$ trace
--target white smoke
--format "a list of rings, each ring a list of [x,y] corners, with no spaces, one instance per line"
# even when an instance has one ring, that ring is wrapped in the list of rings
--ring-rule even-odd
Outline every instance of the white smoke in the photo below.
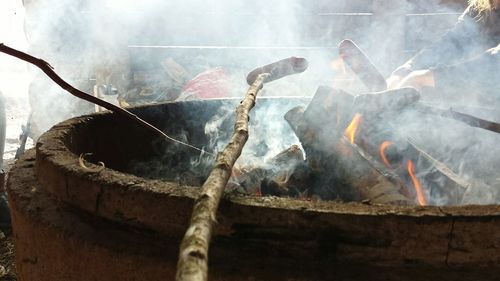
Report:
[[[415,51],[434,40],[456,21],[464,5],[444,4],[439,1],[426,1],[425,7],[414,1],[377,0],[371,6],[363,2],[278,0],[257,1],[203,0],[171,1],[150,0],[144,1],[116,0],[94,1],[45,0],[41,1],[27,1],[26,29],[32,52],[50,62],[62,76],[83,87],[96,82],[89,79],[103,72],[120,91],[125,91],[128,71],[138,65],[147,68],[165,58],[173,58],[193,75],[214,67],[223,67],[229,75],[231,88],[230,96],[242,97],[247,88],[245,76],[252,69],[289,56],[300,56],[308,58],[310,67],[305,73],[281,79],[266,85],[261,96],[311,96],[319,85],[330,85],[335,74],[329,63],[338,57],[336,46],[344,38],[354,39],[368,54],[383,74],[387,75],[397,66],[413,55]],[[437,122],[436,118],[426,119],[414,115],[399,117],[405,122],[397,122],[402,134],[425,137],[419,141],[458,173],[465,178],[483,178],[489,185],[497,185],[494,168],[498,163],[495,146],[498,136],[465,128],[461,125],[429,127],[429,122]],[[251,121],[251,138],[242,158],[251,161],[268,158],[297,141],[281,123],[283,112],[257,105],[255,117]],[[45,120],[40,119],[43,131],[62,119],[94,109],[87,104],[76,105],[75,99],[59,97],[68,96],[45,79],[38,90],[40,96],[33,106],[42,112],[50,111]],[[232,109],[214,119],[206,129],[214,141],[221,139],[217,129]],[[472,96],[446,99],[444,104],[470,105],[472,100],[479,103],[481,99]],[[267,147],[263,155],[251,155],[263,145]],[[434,201],[440,203],[444,201],[438,195]],[[211,144],[219,150],[222,144]],[[24,46],[13,42],[12,47]]]

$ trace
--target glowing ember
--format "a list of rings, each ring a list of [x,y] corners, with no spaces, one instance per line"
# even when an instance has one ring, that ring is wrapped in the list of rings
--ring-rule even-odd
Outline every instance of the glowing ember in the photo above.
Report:
[[[392,169],[392,167],[389,161],[386,156],[385,152],[386,148],[393,144],[393,143],[389,141],[385,141],[380,145],[379,154],[380,152],[380,156],[384,163],[388,168]]]
[[[427,203],[426,198],[423,192],[420,182],[415,175],[415,168],[413,162],[410,160],[408,160],[407,165],[408,172],[411,178],[416,191],[418,203],[422,206],[426,205]]]
[[[354,144],[356,134],[359,124],[360,124],[362,115],[358,113],[356,113],[348,127],[346,129],[344,133],[344,134],[349,140],[351,144]]]

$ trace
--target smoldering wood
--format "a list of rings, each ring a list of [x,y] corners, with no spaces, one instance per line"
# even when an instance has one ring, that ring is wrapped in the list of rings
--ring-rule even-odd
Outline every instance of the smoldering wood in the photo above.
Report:
[[[385,91],[387,86],[384,78],[368,57],[353,41],[346,39],[339,44],[339,54],[366,86],[372,91]],[[460,121],[471,126],[480,128],[498,133],[500,133],[500,123],[482,119],[472,115],[459,112],[452,109],[444,109],[420,103],[415,105],[416,109],[423,113],[436,115]],[[412,90],[417,93],[411,93],[412,88],[400,92],[406,95],[400,99],[395,95],[391,94],[373,93],[376,95],[363,95],[358,98],[360,104],[368,104],[373,103],[380,104],[375,108],[380,108],[386,104],[388,109],[393,107],[387,103],[392,103],[401,108],[417,101],[419,98],[418,91]],[[394,90],[387,90],[390,93]],[[396,89],[394,93],[398,94]],[[366,98],[366,102],[362,101]]]
[[[201,192],[193,208],[189,226],[181,243],[177,267],[176,280],[183,281],[207,280],[208,264],[208,249],[214,225],[216,221],[216,212],[225,187],[231,175],[235,163],[241,154],[243,148],[248,138],[248,130],[249,112],[254,106],[258,92],[263,86],[265,80],[270,74],[264,73],[258,75],[256,79],[250,87],[245,97],[236,110],[236,120],[233,134],[231,139],[222,152],[220,152],[217,156],[215,165],[202,187]]]
[[[309,197],[310,193],[311,172],[308,165],[306,164],[304,155],[298,145],[292,145],[292,146],[281,152],[270,160],[268,164],[272,167],[269,172],[267,177],[262,181],[260,186],[262,195],[282,196],[291,197],[296,197],[300,198],[305,197]]]
[[[399,89],[389,90],[374,93],[360,95],[353,99],[351,111],[363,113],[364,119],[370,119],[369,124],[361,125],[363,133],[358,136],[358,141],[364,149],[359,149],[358,145],[353,145],[354,149],[378,171],[386,175],[389,180],[401,186],[408,184],[400,178],[406,174],[406,170],[394,172],[387,168],[379,162],[373,159],[372,155],[378,155],[379,145],[383,140],[389,139],[400,143],[395,146],[405,147],[404,151],[396,149],[391,156],[392,160],[401,161],[405,159],[418,159],[422,169],[433,171],[425,176],[428,178],[440,179],[443,183],[439,189],[433,189],[446,196],[449,204],[460,204],[463,200],[464,195],[469,194],[471,183],[454,173],[444,164],[433,158],[423,150],[418,148],[414,143],[393,134],[394,130],[383,120],[392,116],[396,116],[405,109],[411,109],[413,105],[418,108],[430,108],[418,102],[420,95],[414,88],[403,88]],[[443,112],[430,106],[431,112],[454,119],[458,117],[462,122],[469,123],[477,127],[496,128],[494,123],[450,110]],[[322,110],[335,110],[339,109],[327,105],[333,97],[323,98],[311,102],[310,106],[321,106]],[[486,184],[474,180],[474,185],[481,186],[481,189],[490,190]],[[322,90],[317,97],[326,96],[326,91]],[[348,105],[352,102],[348,99],[344,104]],[[309,116],[322,116],[316,113]],[[290,111],[288,118],[293,115]],[[403,193],[407,189],[400,189]],[[405,163],[400,163],[403,168]]]
[[[303,153],[298,145],[292,145],[267,161],[262,165],[255,167],[248,166],[240,167],[233,175],[230,180],[234,188],[238,192],[246,194],[252,194],[265,196],[296,197],[308,197],[311,178],[311,174],[308,166],[305,161]]]
[[[407,152],[415,154],[419,156],[419,162],[424,162],[423,165],[427,166],[423,169],[430,169],[428,167],[432,167],[431,171],[427,173],[426,177],[439,177],[445,179],[445,182],[439,190],[446,193],[449,200],[448,205],[457,205],[466,203],[470,194],[472,189],[490,190],[493,188],[479,179],[474,179],[473,181],[467,180],[456,173],[445,164],[434,158],[417,145],[414,141],[408,138],[407,142],[409,145]],[[432,174],[438,174],[437,176]]]
[[[236,176],[233,176],[230,180],[233,186],[232,188],[238,192],[245,194],[256,195],[261,195],[261,184],[264,179],[269,176],[269,171],[262,167],[244,167],[240,168]]]
[[[404,136],[398,135],[390,123],[384,120],[394,119],[405,110],[412,110],[412,106],[418,105],[419,93],[412,88],[401,88],[403,89],[389,90],[377,93],[357,96],[354,102],[355,111],[362,111],[358,107],[365,107],[363,116],[371,120],[360,127],[362,132],[356,140],[364,148],[359,151],[359,155],[371,157],[380,153],[380,145],[384,140],[388,140],[392,143],[386,155],[392,169],[388,169],[378,161],[367,161],[374,163],[376,169],[383,172],[385,170],[390,172],[388,179],[408,188],[400,190],[409,196],[414,192],[409,180],[405,162],[410,161],[417,163],[420,171],[426,171],[424,178],[425,183],[433,182],[432,186],[427,184],[425,188],[430,188],[428,194],[441,194],[437,197],[445,198],[450,205],[459,204],[464,194],[471,185],[463,178],[454,173],[449,167],[435,159]],[[397,177],[389,176],[392,174],[400,175]],[[384,103],[388,107],[384,110]]]
[[[390,169],[386,169],[400,176],[398,177],[403,180],[402,184],[409,186],[411,185],[407,178],[406,162],[410,160],[414,162],[418,167],[418,171],[427,171],[422,176],[423,184],[429,189],[428,194],[435,194],[432,198],[442,198],[439,200],[446,200],[446,205],[457,205],[464,202],[464,197],[472,197],[470,191],[473,190],[490,190],[493,188],[479,179],[467,179],[457,174],[448,166],[433,157],[409,138],[404,135],[399,135],[393,125],[380,119],[372,118],[368,124],[362,124],[360,131],[362,132],[357,138],[357,142],[363,148],[360,152],[360,155],[365,155],[374,158],[381,154],[380,149],[380,145],[383,140],[389,140],[393,144],[385,151],[385,155],[389,163]],[[402,189],[407,190],[413,193],[413,188]],[[385,165],[377,165],[385,169]],[[446,126],[446,119],[442,120]],[[375,163],[381,164],[378,160]],[[407,109],[411,110],[411,106]],[[388,113],[390,115],[395,113]]]
[[[272,158],[271,158],[269,162],[273,165],[287,165],[292,161],[301,161],[305,160],[304,155],[300,149],[301,148],[297,145],[293,145],[288,148],[282,151]]]
[[[454,205],[463,204],[465,201],[476,200],[472,194],[472,190],[492,191],[494,188],[479,177],[472,179],[467,179],[455,173],[448,165],[453,166],[453,163],[446,164],[434,158],[424,149],[420,147],[404,133],[398,135],[394,126],[398,123],[386,122],[386,124],[381,126],[382,122],[372,121],[370,125],[373,134],[366,137],[367,141],[362,147],[374,156],[378,147],[371,147],[369,141],[381,136],[380,131],[385,130],[385,138],[391,140],[394,144],[393,148],[400,147],[391,152],[389,156],[394,161],[399,162],[405,159],[410,160],[417,164],[419,171],[427,171],[423,176],[423,180],[427,183],[426,187],[430,189],[429,194],[434,194],[432,198],[441,198],[437,200],[446,200],[446,205]],[[478,128],[484,127],[476,124],[493,124],[491,128],[495,126],[493,122],[483,122],[477,117],[456,112],[451,109],[444,110],[437,107],[420,102],[415,102],[401,108],[400,113],[407,112],[412,116],[418,116],[412,113],[424,113],[430,122],[440,120],[442,128],[452,128],[458,124],[455,120],[473,127]],[[398,112],[388,108],[386,115],[382,118],[397,118]],[[480,130],[472,129],[474,133],[487,136],[490,133]],[[466,120],[458,120],[451,115],[458,114],[461,116],[466,116]],[[371,134],[368,131],[363,128],[364,134]],[[401,176],[405,171],[397,171]],[[400,166],[404,166],[404,163],[399,163]],[[443,204],[442,201],[438,203],[436,204]],[[362,137],[359,141],[363,141]],[[436,156],[440,156],[439,152]]]
[[[47,62],[23,52],[9,47],[2,43],[0,43],[0,52],[7,54],[32,64],[39,68],[51,79],[64,90],[76,97],[97,105],[105,108],[121,116],[137,125],[153,132],[157,135],[168,140],[185,146],[200,152],[212,154],[201,149],[189,144],[176,139],[169,136],[159,129],[150,124],[136,115],[125,109],[110,103],[91,95],[77,89],[72,86],[64,80],[53,70],[54,68]]]
[[[396,149],[389,155],[390,163],[403,161],[403,159],[415,159],[426,158],[429,164],[426,166],[430,167],[436,164],[433,175],[439,174],[446,182],[446,190],[447,196],[452,204],[459,202],[462,195],[467,188],[468,184],[461,178],[451,172],[444,164],[438,165],[435,159],[431,160],[425,152],[407,148],[402,151]],[[391,181],[403,186],[406,183],[398,175],[374,159],[371,155],[378,155],[379,145],[375,135],[364,136],[361,133],[358,138],[360,143],[365,144],[361,150],[356,144],[352,146],[358,152],[357,154],[361,156],[377,170]],[[381,105],[386,104],[394,106],[394,108],[388,107],[383,114],[396,114],[405,108],[410,104],[415,102],[419,97],[418,93],[412,89],[399,89],[395,91],[385,91],[377,94],[386,95],[383,99],[377,99],[385,102],[375,103],[374,108],[385,108]],[[306,140],[304,145],[306,152],[311,146],[306,142],[315,142],[315,138],[319,135],[317,132],[310,132],[314,126],[300,126],[300,115],[304,112],[315,112],[309,109],[300,108],[294,108],[285,115],[285,118],[296,133],[300,135],[302,133],[301,141]],[[317,94],[309,106],[320,108],[326,112],[337,109],[329,104],[328,98],[333,101],[333,95],[328,96],[327,92],[325,87]],[[372,131],[380,132],[380,123],[376,119],[372,119],[370,126]],[[371,97],[376,94],[368,94],[366,99],[361,102],[354,101],[354,107],[358,107],[363,104],[370,104]],[[382,139],[398,139],[390,134],[382,134]],[[309,114],[310,117],[324,115],[318,111],[313,114]],[[322,167],[323,163],[319,165],[313,161],[311,167]],[[412,147],[404,141],[404,143],[398,146],[405,147]],[[298,129],[302,127],[308,128],[304,132]],[[399,171],[399,175],[407,172],[405,171]],[[331,115],[339,116],[338,112]],[[309,151],[308,155],[315,155]],[[324,98],[318,99],[322,94]],[[371,111],[372,114],[379,110]],[[389,131],[395,131],[389,128]],[[347,106],[350,102],[348,99]],[[363,131],[368,131],[363,128]],[[350,116],[346,114],[343,116]],[[375,143],[368,143],[371,141]]]
[[[314,175],[314,193],[325,199],[340,199],[348,201],[369,201],[375,203],[384,203],[413,204],[410,200],[400,193],[402,180],[399,180],[397,175],[389,172],[380,165],[375,165],[376,161],[364,154],[359,153],[363,150],[348,143],[343,135],[344,130],[352,115],[354,97],[346,92],[326,87],[320,87],[306,108],[294,108],[285,114],[285,118],[299,139],[306,153],[308,163]],[[331,115],[324,118],[327,114]]]
[[[357,196],[354,201],[368,201],[372,203],[390,203],[395,204],[410,205],[414,204],[411,200],[403,195],[405,187],[404,181],[395,173],[386,168],[363,150],[355,144],[352,144],[343,136],[338,143],[337,151],[344,151],[336,154],[333,163],[331,159],[326,163],[324,163],[325,167],[330,167],[334,175],[334,183],[339,182],[343,182],[349,187],[357,191],[353,195]]]
[[[420,93],[413,88],[408,87],[358,95],[353,99],[351,111],[361,115],[363,121],[359,126],[360,133],[356,138],[358,143],[368,154],[375,155],[379,155],[380,146],[384,141],[393,140],[397,140],[402,143],[402,147],[408,147],[404,139],[394,133],[395,131],[390,125],[389,120],[397,120],[402,112],[403,112],[420,99]],[[397,158],[402,158],[399,156],[393,155]]]
[[[404,186],[404,183],[396,173],[390,169],[386,167],[381,163],[379,161],[375,160],[375,158],[357,145],[355,144],[350,144],[345,137],[341,141],[346,144],[350,145],[357,153],[360,156],[373,167],[376,171],[389,180],[395,184],[396,184],[402,187]]]
[[[358,136],[357,141],[363,148],[360,154],[364,151],[368,156],[377,155],[380,150],[379,144],[384,140],[389,140],[393,143],[386,154],[392,167],[394,167],[393,171],[401,178],[406,178],[407,176],[405,161],[411,160],[418,165],[418,171],[427,171],[423,177],[424,183],[429,190],[428,194],[435,194],[434,198],[442,198],[449,205],[455,205],[460,204],[464,201],[464,197],[471,197],[470,190],[491,190],[491,187],[477,179],[473,180],[467,180],[453,172],[447,165],[434,158],[423,149],[417,146],[415,142],[405,136],[395,133],[397,130],[389,123],[383,121],[389,119],[393,119],[404,110],[414,111],[413,106],[419,107],[420,103],[415,103],[415,91],[410,88],[408,89],[399,89],[395,91],[385,91],[385,93],[395,94],[395,100],[401,98],[401,101],[392,103],[396,108],[389,108],[380,114],[381,116],[374,115],[370,116],[368,124],[362,124],[361,132],[364,132]],[[363,102],[370,105],[370,98]],[[366,111],[372,114],[378,110],[373,111],[369,109]],[[402,184],[410,185],[408,180]],[[396,95],[400,90],[402,91],[400,96]],[[362,104],[355,101],[355,106]],[[406,100],[414,105],[406,104]],[[413,188],[409,188],[408,191],[413,192]],[[391,104],[390,99],[386,104]],[[380,105],[386,103],[381,101]],[[369,94],[361,96],[371,96]],[[376,101],[374,106],[377,107]],[[408,98],[403,97],[407,95]]]
[[[350,67],[353,71],[369,89],[373,91],[385,91],[387,86],[384,78],[368,57],[353,41],[346,39],[341,42],[339,46],[339,53],[344,60]],[[415,108],[421,112],[429,114],[433,114],[459,121],[474,127],[478,127],[498,133],[500,133],[500,123],[494,122],[456,111],[451,108],[447,110],[423,104],[416,104]],[[397,107],[401,108],[415,102],[419,99],[419,95],[417,91],[411,88],[408,88],[400,93],[405,94],[401,99],[396,96],[399,89],[386,91],[386,93],[372,93],[375,95],[363,95],[357,98],[360,105],[373,104],[379,104],[376,108],[387,104],[387,108],[392,108],[391,102]]]

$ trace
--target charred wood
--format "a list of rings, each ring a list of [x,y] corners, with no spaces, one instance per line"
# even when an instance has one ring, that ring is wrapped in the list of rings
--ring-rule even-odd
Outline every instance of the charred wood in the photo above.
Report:
[[[473,203],[474,193],[478,190],[485,192],[490,192],[493,188],[478,179],[471,181],[460,176],[445,164],[434,158],[417,145],[416,143],[409,139],[407,141],[409,145],[407,153],[412,153],[418,155],[420,164],[422,166],[427,170],[426,178],[439,178],[445,181],[439,186],[439,192],[445,193],[448,200],[448,205],[453,205]]]
[[[298,137],[306,153],[306,160],[312,170],[314,181],[314,193],[319,195],[323,199],[339,199],[347,201],[369,201],[375,203],[388,203],[411,204],[411,200],[402,195],[400,190],[403,186],[401,181],[396,174],[390,172],[372,158],[367,156],[362,149],[348,142],[344,136],[344,131],[353,114],[354,97],[343,91],[325,87],[320,87],[306,109],[295,108],[285,114],[285,118]]]
[[[231,180],[233,184],[237,185],[237,189],[241,192],[247,194],[255,194],[264,196],[268,195],[272,196],[291,197],[307,197],[309,193],[309,189],[311,180],[311,174],[308,166],[304,160],[304,156],[298,145],[292,145],[291,147],[281,152],[261,166],[252,168],[240,168],[237,173],[233,176]]]

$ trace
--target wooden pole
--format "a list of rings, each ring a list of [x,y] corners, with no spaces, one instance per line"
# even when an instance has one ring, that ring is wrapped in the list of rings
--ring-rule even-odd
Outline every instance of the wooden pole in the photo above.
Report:
[[[181,281],[202,281],[207,280],[208,262],[208,250],[216,217],[217,209],[225,187],[231,175],[234,164],[241,154],[243,148],[248,138],[248,130],[249,112],[254,107],[257,94],[262,87],[269,74],[259,74],[249,89],[245,97],[236,110],[236,122],[234,128],[234,132],[229,143],[219,155],[218,153],[215,165],[207,179],[203,185],[201,193],[194,206],[189,226],[181,243],[178,263],[177,268],[176,280]]]

